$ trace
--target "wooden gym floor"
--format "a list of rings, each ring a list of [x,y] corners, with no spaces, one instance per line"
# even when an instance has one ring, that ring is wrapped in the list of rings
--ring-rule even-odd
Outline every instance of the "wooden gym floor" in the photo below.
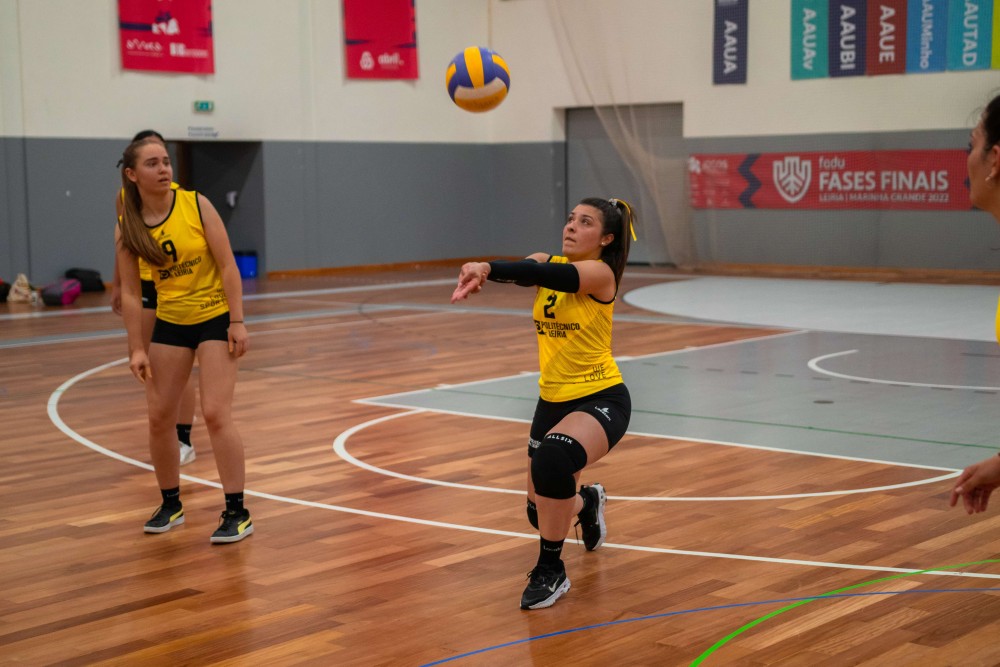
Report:
[[[632,429],[611,455],[584,473],[608,488],[608,542],[593,554],[569,540],[564,554],[573,588],[553,608],[527,613],[517,605],[536,555],[537,540],[524,515],[525,450],[537,368],[530,290],[493,284],[461,307],[448,305],[456,268],[429,268],[246,282],[251,353],[242,361],[234,409],[247,452],[247,500],[257,532],[239,544],[210,546],[222,500],[206,431],[197,421],[193,433],[198,459],[182,469],[187,523],[163,535],[145,535],[140,527],[160,500],[147,461],[144,395],[125,365],[125,338],[105,295],[86,294],[70,308],[0,307],[0,664],[287,665],[996,665],[1000,657],[1000,505],[974,518],[946,505],[954,471],[998,448],[1000,354],[992,342],[883,337],[711,322],[644,309],[619,300],[614,342],[636,405]],[[685,279],[661,270],[633,266],[626,274],[625,292]]]

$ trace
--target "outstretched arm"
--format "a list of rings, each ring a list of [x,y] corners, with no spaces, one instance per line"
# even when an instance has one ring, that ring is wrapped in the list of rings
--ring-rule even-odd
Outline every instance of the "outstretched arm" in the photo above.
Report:
[[[562,292],[589,294],[602,301],[610,301],[616,295],[616,286],[613,271],[601,261],[589,260],[571,263],[551,263],[547,261],[548,255],[537,253],[523,260],[513,261],[470,262],[464,265],[460,271],[459,282],[452,296],[451,303],[456,302],[480,291],[485,281],[512,283],[522,286],[540,286]]]

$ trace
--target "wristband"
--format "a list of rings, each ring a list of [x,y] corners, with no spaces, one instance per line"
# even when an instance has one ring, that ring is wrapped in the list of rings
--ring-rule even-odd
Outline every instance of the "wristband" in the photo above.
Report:
[[[244,321],[242,320],[232,320],[231,319],[230,324],[239,323],[244,323]]]

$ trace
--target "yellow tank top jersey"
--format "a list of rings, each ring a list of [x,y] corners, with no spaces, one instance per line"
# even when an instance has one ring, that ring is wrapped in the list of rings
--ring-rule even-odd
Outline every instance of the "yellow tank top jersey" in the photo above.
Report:
[[[218,266],[208,246],[195,191],[176,190],[172,210],[165,221],[149,229],[149,233],[168,255],[168,262],[164,267],[152,266],[152,277],[157,290],[157,318],[171,323],[185,325],[197,324],[229,311]]]
[[[547,401],[557,402],[578,399],[622,382],[622,377],[611,351],[612,323],[614,302],[602,303],[587,294],[560,292],[539,286],[534,303],[533,314],[538,340],[540,371],[540,397]],[[569,263],[566,257],[552,256],[549,261],[555,263]]]
[[[141,258],[137,258],[140,276],[140,279],[146,281],[152,281],[151,269],[148,263],[140,257]],[[178,183],[172,181],[171,185],[171,189],[178,190],[180,187]],[[120,189],[120,197],[123,203],[124,201],[124,189]]]

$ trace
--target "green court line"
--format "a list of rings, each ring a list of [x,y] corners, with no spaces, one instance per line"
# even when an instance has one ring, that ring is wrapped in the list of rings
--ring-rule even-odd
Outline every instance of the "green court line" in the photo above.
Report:
[[[746,631],[772,618],[810,602],[882,582],[894,580],[935,571],[960,569],[969,566],[1000,562],[1000,558],[985,560],[933,568],[884,577],[849,586],[793,603],[756,619],[750,622],[722,638],[699,656],[691,663],[690,667],[697,667],[715,652],[731,640]]]

